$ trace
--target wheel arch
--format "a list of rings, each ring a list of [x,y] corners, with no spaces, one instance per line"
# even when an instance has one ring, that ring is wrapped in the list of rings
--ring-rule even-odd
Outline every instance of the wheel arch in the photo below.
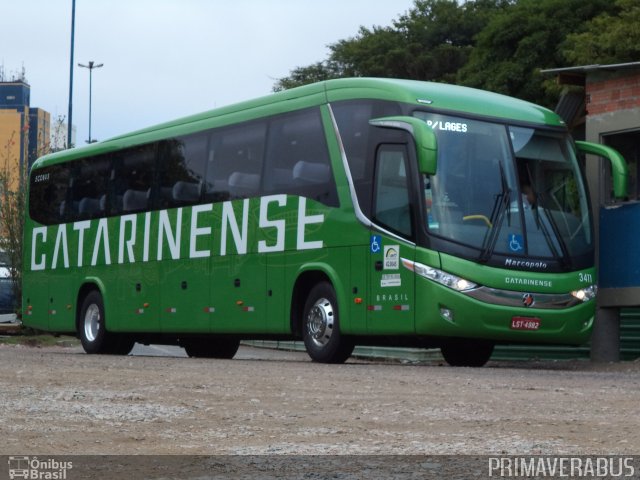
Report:
[[[106,313],[106,309],[107,301],[106,303],[104,284],[97,278],[91,277],[84,280],[78,290],[76,301],[76,316],[75,323],[76,331],[79,331],[80,325],[79,327],[82,303],[88,294],[92,291],[97,291],[102,296],[103,302],[103,306],[105,310],[105,327],[109,317]]]
[[[330,283],[335,291],[338,304],[338,309],[341,314],[346,310],[343,304],[343,295],[339,294],[343,291],[343,283],[335,270],[331,267],[325,264],[309,264],[301,267],[298,272],[296,280],[292,289],[290,309],[290,324],[291,332],[297,337],[302,337],[302,325],[304,305],[311,290],[314,286],[323,281]]]

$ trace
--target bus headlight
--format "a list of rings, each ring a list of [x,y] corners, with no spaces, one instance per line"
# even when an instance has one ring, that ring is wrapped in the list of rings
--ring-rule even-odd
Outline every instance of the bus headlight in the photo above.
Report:
[[[597,285],[590,285],[590,286],[571,292],[571,295],[580,301],[585,302],[591,300],[595,298],[597,293]]]
[[[419,275],[423,277],[436,282],[460,292],[471,290],[478,287],[478,285],[463,278],[416,262],[414,264],[414,271]]]

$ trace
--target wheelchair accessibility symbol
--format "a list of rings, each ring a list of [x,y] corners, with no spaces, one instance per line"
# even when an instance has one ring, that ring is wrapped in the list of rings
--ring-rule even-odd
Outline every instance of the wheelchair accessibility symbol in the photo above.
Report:
[[[372,235],[370,239],[370,243],[371,253],[377,253],[381,251],[381,236],[376,235]]]
[[[522,235],[516,234],[510,234],[509,237],[509,249],[513,252],[514,252],[524,251],[523,242],[524,244]]]

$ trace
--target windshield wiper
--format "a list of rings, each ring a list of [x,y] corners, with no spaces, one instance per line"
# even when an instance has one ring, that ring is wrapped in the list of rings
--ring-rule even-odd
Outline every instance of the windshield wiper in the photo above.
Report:
[[[496,197],[491,215],[490,222],[491,225],[484,239],[480,254],[478,258],[478,262],[486,263],[492,255],[495,248],[505,215],[507,218],[508,225],[510,225],[510,214],[511,190],[508,186],[502,163],[499,163],[500,174],[501,178],[501,191]]]
[[[544,206],[545,200],[544,196],[536,192],[536,196],[540,200],[536,202],[536,220],[550,249],[553,256],[566,269],[571,269],[571,257],[565,241],[561,234],[556,221],[550,209]],[[540,208],[544,213],[546,218],[547,218],[553,232],[555,238],[561,250],[561,254],[557,252],[550,234],[540,215]]]

